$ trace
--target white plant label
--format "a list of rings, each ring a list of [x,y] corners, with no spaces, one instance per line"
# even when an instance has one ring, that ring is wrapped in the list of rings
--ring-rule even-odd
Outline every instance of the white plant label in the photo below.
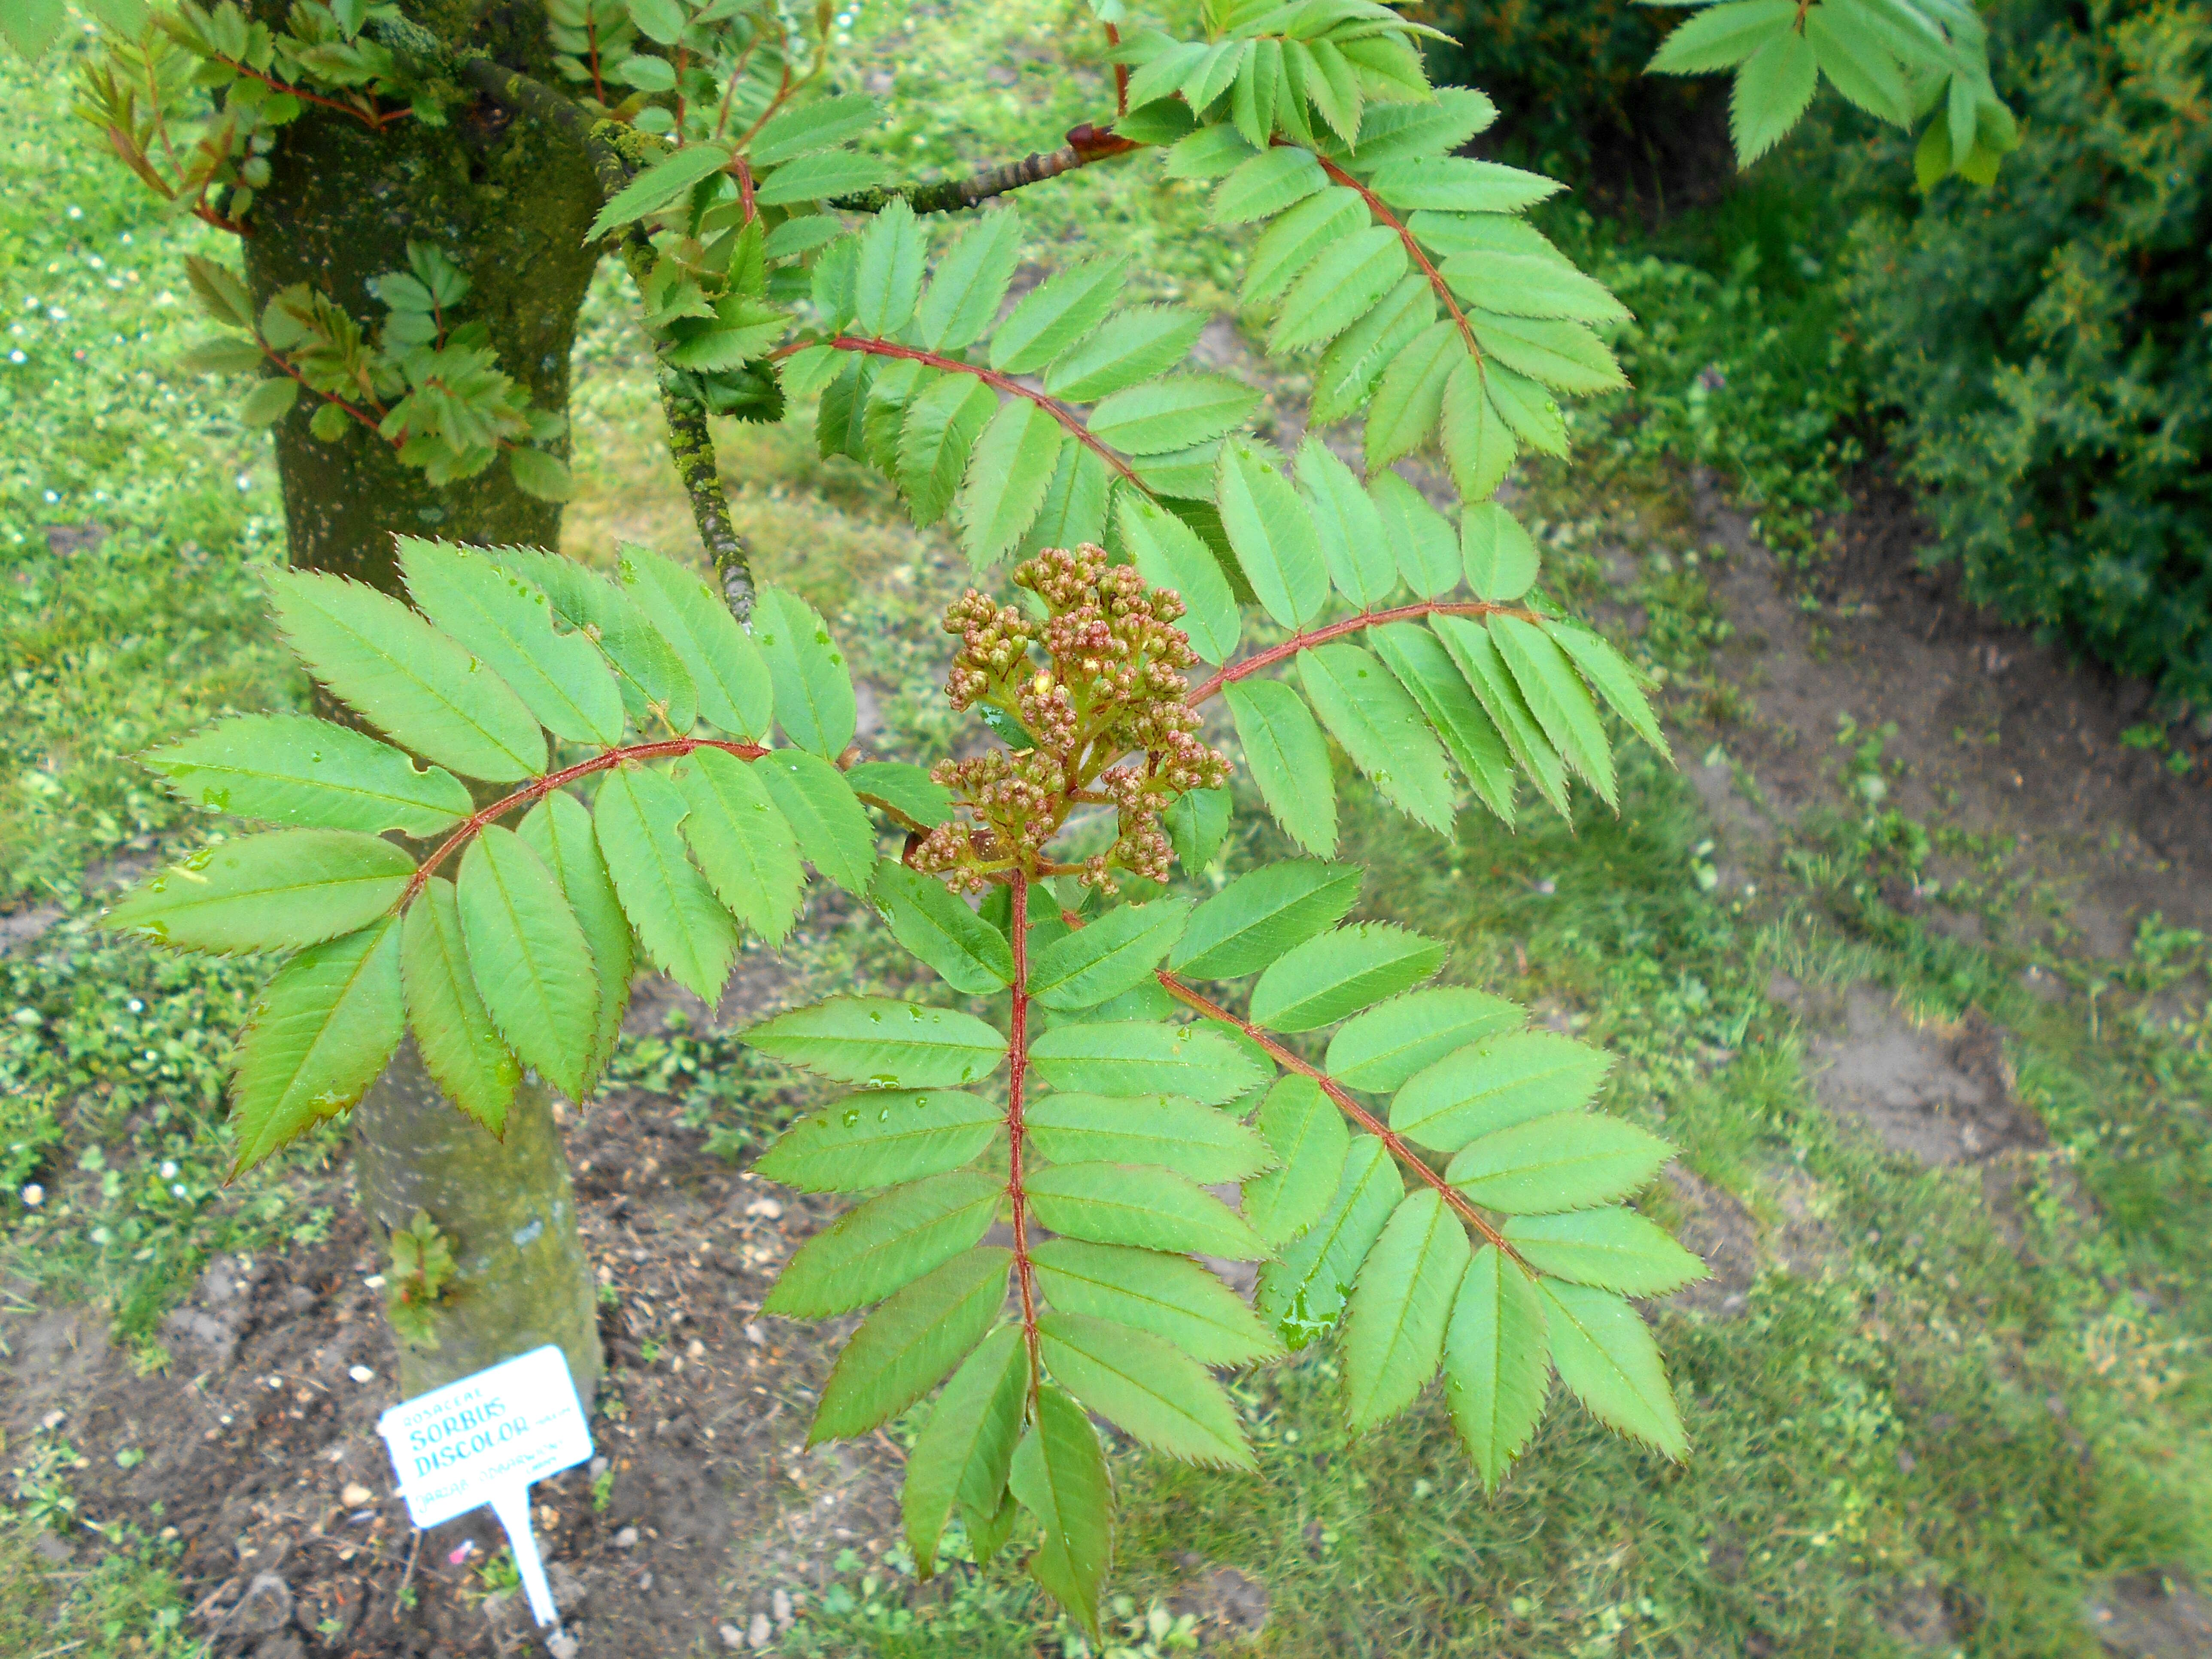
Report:
[[[379,1423],[415,1526],[429,1528],[488,1504],[510,1539],[520,1578],[538,1626],[555,1626],[558,1618],[532,1528],[528,1488],[532,1483],[588,1460],[593,1449],[584,1412],[562,1350],[550,1344],[386,1410]]]

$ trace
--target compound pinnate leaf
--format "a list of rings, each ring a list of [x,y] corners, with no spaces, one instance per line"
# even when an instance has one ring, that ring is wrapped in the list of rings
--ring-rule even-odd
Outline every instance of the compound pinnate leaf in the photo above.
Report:
[[[750,763],[793,834],[804,855],[821,874],[860,898],[866,898],[878,860],[875,830],[846,775],[823,756],[802,749],[776,748]]]
[[[1194,1182],[1161,1169],[1109,1164],[1053,1164],[1036,1171],[1027,1181],[1028,1195],[1039,1223],[1056,1233],[1097,1243],[1182,1254],[1207,1255],[1234,1261],[1261,1260],[1267,1252],[1240,1216]]]
[[[1230,980],[1258,971],[1340,921],[1357,900],[1363,873],[1358,867],[1302,860],[1282,860],[1259,867],[1237,878],[1220,892],[1197,907],[1168,958],[1170,968],[1188,978]]]
[[[313,673],[336,696],[402,745],[466,777],[501,783],[542,773],[546,766],[545,744],[537,720],[516,694],[471,654],[398,600],[348,579],[312,572],[285,570],[269,574],[272,604],[283,634]]]
[[[1343,1343],[1346,1409],[1354,1431],[1372,1427],[1405,1410],[1438,1369],[1456,1291],[1471,1255],[1465,1226],[1433,1188],[1423,1188],[1400,1203],[1364,1262],[1349,1302]]]
[[[597,1040],[594,1050],[594,1066],[604,1065],[618,1038],[635,962],[632,932],[602,858],[590,811],[571,794],[558,789],[549,793],[516,825],[516,832],[552,872],[588,943],[599,988]]]
[[[1262,1269],[1255,1306],[1261,1317],[1274,1325],[1288,1347],[1299,1350],[1334,1326],[1365,1257],[1404,1195],[1403,1178],[1382,1143],[1372,1135],[1353,1136],[1334,1194],[1322,1217],[1283,1247]]]
[[[483,830],[465,854],[456,887],[457,907],[472,977],[493,1021],[519,1055],[574,1101],[585,1097],[597,1048],[599,988],[591,951],[558,881],[538,854],[514,832],[493,825]]]
[[[1011,1251],[980,1247],[951,1258],[891,1296],[856,1329],[826,1382],[809,1434],[808,1444],[864,1434],[908,1408],[970,1352],[989,1331],[1005,1299]]]
[[[1505,1237],[1529,1265],[1552,1277],[1632,1296],[1662,1296],[1708,1276],[1705,1264],[1656,1224],[1626,1207],[1607,1207],[1564,1214],[1516,1217],[1504,1228]]]
[[[1369,652],[1340,639],[1297,653],[1299,678],[1322,721],[1384,796],[1412,817],[1441,834],[1449,834],[1455,817],[1454,795],[1443,752],[1417,704],[1395,677]]]
[[[762,1308],[764,1312],[801,1317],[823,1317],[871,1304],[975,1245],[988,1231],[1005,1188],[1002,1178],[982,1171],[957,1170],[919,1179],[867,1200],[807,1241],[790,1260]]]
[[[1027,988],[1043,1006],[1058,1010],[1091,1008],[1149,979],[1182,933],[1191,908],[1188,899],[1164,898],[1142,905],[1127,904],[1117,907],[1038,950],[1030,964]]]
[[[1183,1462],[1206,1467],[1249,1468],[1256,1467],[1234,1407],[1202,1365],[1171,1344],[1147,1332],[1079,1313],[1047,1311],[1038,1321],[1040,1357],[1054,1379],[1082,1402],[1140,1443]]]
[[[1031,1575],[1096,1641],[1099,1635],[1098,1598],[1112,1557],[1112,1490],[1098,1437],[1084,1409],[1064,1391],[1047,1382],[1036,1390],[1035,1421],[1016,1450],[1010,1472],[1009,1487],[1015,1499],[1036,1519],[1041,1539],[1027,1565]]]
[[[826,758],[835,758],[851,743],[857,723],[857,704],[849,672],[820,614],[799,597],[775,588],[763,588],[757,598],[752,618],[753,636],[765,657],[774,689],[775,717],[791,742]]]
[[[1446,1170],[1446,1178],[1479,1204],[1512,1214],[1538,1214],[1584,1209],[1611,1202],[1642,1188],[1675,1153],[1673,1145],[1618,1118],[1579,1112],[1568,1112],[1519,1124],[1486,1136],[1458,1152]]]
[[[1304,1031],[1331,1024],[1426,980],[1443,964],[1446,947],[1390,924],[1362,923],[1316,936],[1285,952],[1260,976],[1251,996],[1250,1017],[1254,1024],[1280,1031]]]
[[[1556,1033],[1512,1030],[1475,1042],[1431,1063],[1405,1083],[1390,1104],[1390,1127],[1425,1146],[1442,1152],[1455,1152],[1474,1139],[1531,1120],[1575,1110],[1589,1103],[1612,1063],[1606,1052]]]
[[[1033,1101],[1025,1112],[1028,1139],[1041,1155],[1056,1164],[1101,1163],[1160,1166],[1206,1186],[1238,1181],[1273,1166],[1275,1157],[1264,1139],[1224,1112],[1173,1097],[1109,1097],[1054,1091]]]
[[[1329,579],[1311,515],[1297,491],[1251,445],[1233,440],[1222,447],[1218,486],[1223,527],[1253,590],[1272,617],[1287,629],[1303,629],[1318,617],[1329,599]]]
[[[1644,1321],[1623,1297],[1607,1291],[1545,1278],[1536,1287],[1543,1298],[1552,1354],[1562,1382],[1601,1421],[1679,1462],[1686,1455],[1687,1441],[1657,1347]]]
[[[1528,1017],[1521,1006],[1485,993],[1456,986],[1413,991],[1374,1007],[1347,1021],[1331,1039],[1325,1068],[1339,1083],[1363,1091],[1384,1092],[1398,1088],[1413,1075],[1463,1047],[1521,1027]]]
[[[325,1117],[334,1115],[355,1103],[381,1073],[404,1033],[399,921],[387,916],[354,933],[303,950],[287,962],[258,998],[234,1055],[233,1125],[237,1141],[233,1177],[258,1164]]]
[[[134,933],[163,944],[222,953],[299,948],[356,932],[384,913],[400,897],[414,874],[415,862],[401,848],[372,836],[342,830],[303,829],[276,831],[217,843],[148,879],[105,913],[102,924],[112,930]]]
[[[981,917],[940,881],[911,870],[896,860],[885,859],[879,865],[873,888],[875,898],[899,942],[958,991],[969,995],[989,995],[1011,986],[1014,975],[1012,950],[1006,935]]]
[[[594,830],[623,908],[651,961],[710,1006],[717,1002],[740,943],[735,924],[690,858],[679,826],[690,808],[681,791],[665,776],[653,770],[625,765],[605,776],[593,807]]]
[[[797,842],[757,768],[765,763],[748,763],[721,750],[702,748],[672,764],[668,773],[689,808],[679,823],[682,836],[720,902],[742,922],[771,942],[781,940],[793,924],[805,885]]]
[[[486,1011],[469,968],[465,938],[452,885],[434,879],[406,911],[402,927],[402,980],[408,1019],[428,1072],[446,1096],[496,1138],[503,1136],[507,1113],[520,1075],[520,1066]]]
[[[1115,514],[1123,541],[1147,584],[1176,590],[1187,607],[1180,623],[1200,659],[1218,665],[1233,654],[1241,632],[1242,615],[1234,593],[1213,555],[1183,521],[1152,500],[1133,491],[1124,491],[1118,498]]]
[[[1181,1255],[1063,1237],[1046,1240],[1030,1253],[1038,1287],[1051,1307],[1145,1330],[1168,1341],[1204,1365],[1234,1365],[1278,1356],[1282,1348],[1240,1298],[1211,1272]]]
[[[995,1511],[1004,1490],[1021,1430],[1029,1369],[1018,1328],[1006,1326],[991,1333],[961,1364],[942,1390],[908,1458],[901,1504],[906,1533],[920,1577],[926,1582],[934,1572],[936,1547],[957,1502],[970,1513]]]
[[[690,677],[696,694],[699,714],[722,731],[746,741],[757,741],[767,732],[773,714],[773,689],[769,665],[758,643],[738,625],[724,599],[702,574],[641,547],[627,544],[620,550],[620,568],[625,587],[648,602],[653,622]]]
[[[1493,1244],[1476,1251],[1461,1282],[1446,1336],[1443,1361],[1448,1402],[1455,1424],[1487,1490],[1494,1490],[1542,1417],[1548,1390],[1551,1363],[1542,1297],[1525,1273]]]
[[[972,1094],[949,1089],[872,1090],[847,1097],[792,1126],[753,1165],[755,1174],[803,1191],[867,1191],[962,1169],[975,1161],[998,1135],[1004,1118],[1000,1109]]]
[[[1006,1057],[1006,1039],[982,1020],[957,1011],[875,997],[844,997],[784,1013],[749,1030],[744,1041],[771,1057],[838,1080],[878,1087],[932,1088],[963,1085],[992,1074]]]
[[[1243,1214],[1267,1244],[1278,1249],[1324,1215],[1336,1193],[1352,1140],[1340,1110],[1312,1079],[1294,1074],[1282,1078],[1267,1094],[1255,1123],[1279,1163],[1278,1168],[1244,1186],[1242,1200]]]
[[[489,667],[518,696],[539,724],[568,742],[611,745],[621,741],[625,720],[618,685],[597,646],[580,635],[556,633],[550,599],[531,583],[499,566],[493,553],[402,536],[398,538],[398,558],[410,597],[432,622]]]
[[[1033,1040],[1029,1052],[1033,1069],[1042,1081],[1055,1088],[1124,1097],[1172,1094],[1215,1106],[1241,1097],[1262,1080],[1264,1072],[1225,1036],[1198,1026],[1118,1021],[1055,1026]]]
[[[468,817],[474,807],[465,784],[441,768],[420,769],[409,755],[350,728],[301,715],[239,716],[145,756],[143,763],[181,797],[210,810],[279,823],[377,834],[392,829],[419,837],[433,836]]]
[[[1337,836],[1334,784],[1327,745],[1314,716],[1295,689],[1279,680],[1248,679],[1229,683],[1224,689],[1248,766],[1268,807],[1287,835],[1306,850],[1325,859],[1334,851]]]

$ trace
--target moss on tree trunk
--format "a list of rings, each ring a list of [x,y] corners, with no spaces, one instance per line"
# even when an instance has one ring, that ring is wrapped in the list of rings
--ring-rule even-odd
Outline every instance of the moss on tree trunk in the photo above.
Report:
[[[501,365],[538,408],[566,414],[576,318],[599,252],[582,240],[600,196],[581,148],[544,128],[482,103],[454,107],[445,127],[405,118],[377,131],[317,111],[284,129],[268,186],[256,197],[244,258],[257,305],[295,282],[320,289],[368,330],[384,311],[368,286],[379,274],[404,269],[409,241],[434,244],[469,276],[464,317],[486,323]],[[526,1079],[502,1145],[439,1097],[410,1041],[356,1114],[360,1200],[387,1235],[421,1210],[454,1242],[459,1272],[431,1312],[435,1348],[402,1346],[402,1386],[410,1395],[549,1341],[562,1347],[586,1401],[602,1370],[591,1274],[578,1237],[568,1170],[545,1087]],[[517,489],[502,459],[478,476],[437,489],[366,427],[325,444],[309,433],[313,399],[305,398],[273,433],[293,564],[345,575],[400,593],[393,538],[404,533],[475,544],[557,547],[560,507]],[[544,18],[537,9],[432,7],[416,16],[453,45],[473,44],[532,72],[546,72]]]

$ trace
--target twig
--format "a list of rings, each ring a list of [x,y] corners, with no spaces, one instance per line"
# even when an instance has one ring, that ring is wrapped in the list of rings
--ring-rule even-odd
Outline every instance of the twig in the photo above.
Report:
[[[1540,625],[1543,619],[1537,612],[1519,606],[1482,601],[1420,601],[1378,611],[1364,611],[1317,629],[1299,633],[1280,644],[1218,670],[1188,693],[1187,705],[1194,706],[1210,699],[1226,684],[1233,683],[1306,649],[1374,626],[1433,615],[1449,615],[1479,618],[1502,614]]]
[[[665,368],[659,377],[659,390],[672,462],[690,503],[699,536],[714,564],[722,595],[733,616],[742,623],[749,618],[757,594],[748,550],[732,525],[705,406],[682,389]]]
[[[830,207],[848,211],[874,213],[902,198],[917,215],[970,209],[990,198],[1072,172],[1087,165],[1142,148],[1134,142],[1087,123],[1069,131],[1064,147],[1048,155],[1033,153],[1019,161],[987,168],[966,178],[908,186],[877,188],[830,199]]]
[[[395,1601],[403,1601],[416,1564],[422,1536],[422,1528],[414,1529],[410,1554],[401,1580],[395,1593]]]

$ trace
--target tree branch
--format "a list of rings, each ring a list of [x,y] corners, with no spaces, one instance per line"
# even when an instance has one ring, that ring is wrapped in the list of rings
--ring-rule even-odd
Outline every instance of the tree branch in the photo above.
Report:
[[[672,455],[679,482],[684,489],[702,543],[713,562],[720,590],[732,614],[742,623],[749,618],[757,593],[747,548],[733,527],[704,404],[679,388],[673,377],[664,368],[659,376],[659,390]]]
[[[830,199],[827,205],[845,211],[875,213],[889,206],[893,200],[904,199],[916,214],[956,211],[973,208],[988,199],[1072,172],[1087,165],[1142,148],[1135,143],[1087,123],[1069,131],[1065,146],[1048,155],[1031,154],[1022,160],[988,168],[965,178],[901,187],[877,188]]]

